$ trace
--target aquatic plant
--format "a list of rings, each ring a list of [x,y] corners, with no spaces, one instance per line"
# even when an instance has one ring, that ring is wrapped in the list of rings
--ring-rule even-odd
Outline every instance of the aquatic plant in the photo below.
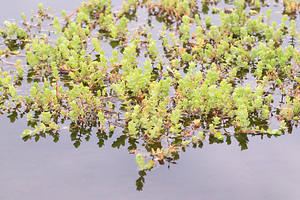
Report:
[[[272,13],[269,9],[265,15],[245,10],[246,1],[235,1],[232,9],[213,9],[213,13],[219,13],[220,23],[216,26],[209,16],[202,16],[195,1],[184,0],[162,1],[124,1],[123,10],[113,12],[110,1],[98,0],[90,0],[84,3],[71,14],[62,11],[62,17],[52,17],[49,11],[39,5],[38,13],[29,21],[23,13],[24,27],[19,27],[16,23],[4,22],[4,29],[0,30],[3,44],[6,48],[1,49],[1,60],[4,64],[0,72],[1,112],[6,113],[13,123],[18,118],[26,117],[29,128],[22,133],[24,140],[51,135],[57,143],[60,126],[65,123],[70,124],[69,128],[74,146],[79,147],[83,137],[88,141],[92,132],[96,132],[99,148],[114,134],[119,136],[112,146],[118,148],[128,143],[128,152],[135,154],[141,177],[137,183],[140,189],[146,171],[166,162],[175,163],[179,158],[179,153],[189,147],[202,147],[205,141],[212,143],[231,143],[231,138],[236,138],[242,149],[247,149],[248,136],[261,135],[259,136],[275,137],[292,131],[293,126],[298,124],[300,110],[299,77],[300,56],[298,46],[300,37],[295,20],[289,20],[287,15],[283,15],[281,25],[271,21]],[[148,8],[149,22],[153,15],[163,15],[163,20],[169,20],[158,33],[150,22],[134,26],[136,22],[131,15],[144,7]],[[49,34],[37,34],[36,30],[47,29]],[[253,1],[256,8],[261,8],[260,1]],[[292,40],[291,45],[285,45],[288,39]],[[17,60],[15,63],[7,62],[8,59]]]
[[[288,13],[295,13],[300,2],[296,0],[284,0],[283,3],[284,3],[285,11]]]

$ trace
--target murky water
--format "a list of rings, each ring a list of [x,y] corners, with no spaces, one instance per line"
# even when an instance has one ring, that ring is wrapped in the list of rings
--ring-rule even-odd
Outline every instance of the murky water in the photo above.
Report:
[[[5,116],[0,116],[1,131],[0,152],[0,199],[6,200],[15,199],[20,199],[24,200],[35,199],[51,200],[56,199],[87,199],[91,200],[102,199],[205,199],[215,200],[219,199],[244,200],[262,199],[283,200],[281,199],[296,200],[300,198],[300,175],[299,171],[300,165],[300,130],[294,129],[293,134],[289,134],[276,138],[267,138],[263,140],[259,137],[249,137],[248,150],[242,151],[234,139],[231,145],[221,144],[209,145],[206,140],[202,149],[196,149],[188,148],[185,153],[181,153],[178,164],[170,166],[161,166],[147,173],[144,186],[141,192],[136,191],[136,181],[139,177],[134,155],[130,155],[125,147],[111,148],[114,138],[109,139],[101,149],[97,144],[98,140],[94,134],[89,142],[83,141],[79,148],[74,148],[73,143],[70,139],[70,132],[62,130],[58,143],[53,142],[51,137],[41,138],[38,142],[30,141],[24,142],[21,137],[21,132],[27,128],[25,120],[17,120],[14,124]],[[49,6],[58,12],[63,9],[70,12],[80,5],[81,0],[47,1],[33,0],[27,1],[13,0],[6,3],[0,7],[0,21],[14,19],[18,21],[21,12],[30,13],[31,9],[37,8],[37,3],[44,2],[45,7]],[[114,4],[118,6],[118,2]]]

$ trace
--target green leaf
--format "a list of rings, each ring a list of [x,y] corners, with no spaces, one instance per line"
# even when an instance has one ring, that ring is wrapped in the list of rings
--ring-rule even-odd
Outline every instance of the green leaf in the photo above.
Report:
[[[219,140],[223,140],[224,138],[224,137],[221,132],[217,131],[214,135],[214,137],[218,139]]]
[[[136,155],[136,162],[141,170],[144,170],[145,168],[145,160],[142,155],[142,153],[140,153]]]

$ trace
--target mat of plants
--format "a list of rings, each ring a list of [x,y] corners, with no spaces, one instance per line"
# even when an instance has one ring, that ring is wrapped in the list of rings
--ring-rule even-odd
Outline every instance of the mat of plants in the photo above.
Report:
[[[29,15],[22,14],[23,22],[4,21],[0,31],[1,41],[0,60],[2,64],[0,71],[0,112],[13,122],[26,118],[28,128],[19,133],[24,141],[47,139],[58,143],[62,129],[67,129],[74,146],[78,148],[95,136],[101,149],[109,139],[114,138],[111,148],[126,148],[129,154],[134,154],[140,178],[136,182],[137,190],[143,190],[145,176],[161,165],[169,167],[179,162],[179,158],[187,149],[194,148],[201,152],[208,144],[230,145],[234,139],[241,149],[246,151],[248,142],[254,137],[265,138],[284,137],[288,134],[300,134],[295,131],[299,123],[300,107],[300,79],[299,24],[297,17],[300,10],[300,3],[295,0],[287,0],[283,2],[249,1],[240,0],[227,2],[202,0],[126,0],[117,9],[107,0],[91,0],[84,2],[71,12],[64,10],[58,13],[41,5]],[[279,11],[272,10],[278,6]]]

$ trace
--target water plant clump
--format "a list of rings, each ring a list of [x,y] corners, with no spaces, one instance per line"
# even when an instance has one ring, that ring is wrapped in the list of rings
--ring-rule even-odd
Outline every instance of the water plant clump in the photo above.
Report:
[[[300,54],[298,46],[300,37],[295,21],[290,19],[284,13],[280,24],[271,21],[272,11],[268,10],[266,15],[262,14],[251,15],[244,7],[248,5],[243,1],[235,1],[232,10],[219,9],[219,24],[215,25],[209,16],[203,16],[199,8],[202,2],[184,0],[168,1],[126,1],[120,11],[112,11],[111,1],[89,0],[69,15],[63,10],[61,18],[53,17],[40,5],[36,18],[31,23],[23,15],[24,27],[19,27],[16,23],[4,22],[4,29],[0,30],[2,39],[1,60],[3,64],[0,72],[1,112],[7,113],[13,123],[18,118],[27,118],[29,128],[22,133],[24,140],[51,135],[57,143],[60,127],[64,124],[68,124],[74,146],[79,147],[83,137],[88,141],[94,131],[99,139],[99,148],[114,134],[119,136],[112,146],[118,148],[127,142],[129,152],[136,155],[136,162],[142,171],[150,170],[159,164],[174,163],[179,159],[179,153],[189,147],[202,147],[206,140],[210,143],[230,143],[234,137],[239,143],[242,150],[247,148],[248,137],[257,135],[270,137],[292,132],[293,127],[297,126],[300,112],[299,77]],[[152,23],[139,23],[135,26],[137,18],[131,18],[132,14],[146,7],[148,12],[148,21],[153,21],[154,13],[166,22],[159,26],[161,30],[157,32]],[[48,34],[37,34],[35,31],[44,29],[49,28]],[[39,26],[32,25],[36,19]],[[260,6],[258,2],[254,6]]]

